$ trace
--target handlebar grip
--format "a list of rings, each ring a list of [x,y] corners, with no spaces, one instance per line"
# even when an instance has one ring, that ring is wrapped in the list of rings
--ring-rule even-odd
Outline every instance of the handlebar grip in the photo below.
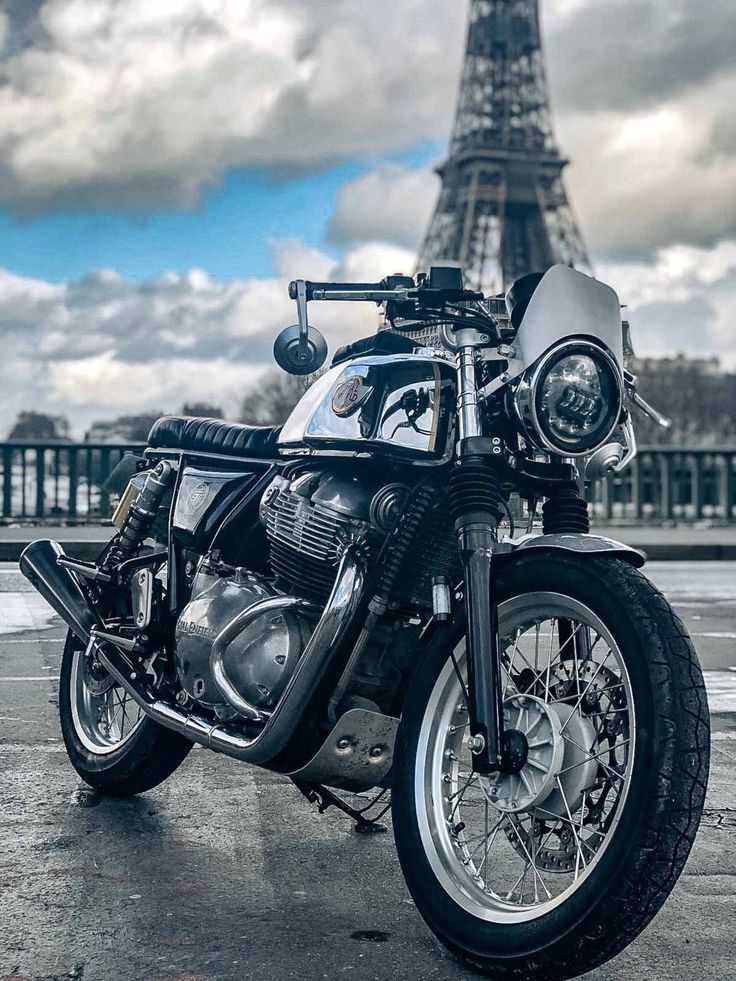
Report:
[[[371,291],[376,291],[383,288],[383,283],[346,283],[324,282],[314,282],[306,281],[306,296],[307,300],[312,300],[314,290],[330,290],[347,292],[352,291],[358,292]],[[297,293],[296,281],[292,281],[289,285],[289,295],[291,299],[296,299]]]

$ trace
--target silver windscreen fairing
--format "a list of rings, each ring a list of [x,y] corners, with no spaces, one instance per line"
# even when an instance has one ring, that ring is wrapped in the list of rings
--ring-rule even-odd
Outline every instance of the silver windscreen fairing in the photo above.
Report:
[[[622,372],[624,367],[623,336],[620,302],[615,291],[599,281],[563,265],[556,265],[546,273],[533,295],[513,343],[515,355],[508,367],[508,379],[515,378],[532,365],[557,342],[573,337],[588,337],[602,342],[615,357]]]

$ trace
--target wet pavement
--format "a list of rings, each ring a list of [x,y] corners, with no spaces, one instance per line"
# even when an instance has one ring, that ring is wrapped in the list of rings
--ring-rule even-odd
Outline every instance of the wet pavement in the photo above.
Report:
[[[84,979],[88,981],[213,981],[217,979],[456,979],[472,977],[433,940],[410,901],[397,866],[391,834],[369,837],[355,836],[347,820],[331,812],[321,818],[285,780],[195,748],[180,769],[160,788],[132,800],[102,798],[80,784],[61,745],[56,712],[63,627],[10,565],[0,568],[0,979]],[[736,893],[736,563],[651,563],[649,573],[683,614],[704,663],[714,721],[714,757],[707,813],[689,865],[669,903],[642,937],[614,962],[588,976],[596,981],[735,977],[733,929]]]

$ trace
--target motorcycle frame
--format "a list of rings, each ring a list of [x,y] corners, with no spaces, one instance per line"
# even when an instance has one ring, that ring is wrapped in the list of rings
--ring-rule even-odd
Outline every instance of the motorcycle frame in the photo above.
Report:
[[[373,571],[367,569],[361,555],[351,555],[353,598],[340,631],[320,657],[318,672],[311,679],[300,669],[262,730],[239,732],[211,720],[195,710],[184,709],[166,701],[141,679],[125,648],[106,640],[99,648],[102,662],[145,711],[158,721],[211,748],[266,768],[287,772],[306,763],[315,745],[312,721],[334,692],[369,614],[369,604],[380,575],[380,560]],[[497,543],[495,521],[476,516],[470,521],[457,520],[458,546],[464,569],[463,591],[467,639],[469,712],[474,765],[479,772],[490,773],[509,765],[504,731],[497,621],[496,570],[523,550],[573,551],[589,555],[608,554],[641,566],[642,555],[617,542],[588,534],[536,536],[514,543]],[[512,472],[501,446],[484,431],[482,405],[493,393],[479,387],[476,366],[488,344],[488,336],[473,326],[453,329],[457,392],[457,444],[453,459],[432,469],[430,480],[447,478],[447,467],[462,464],[465,457],[489,456],[490,470],[508,480]],[[172,524],[176,498],[187,463],[205,463],[218,467],[253,463],[265,472],[215,528],[208,548],[212,548],[245,509],[257,509],[261,491],[274,474],[294,460],[269,460],[187,451],[173,451],[151,447],[145,453],[151,462],[167,458],[176,464],[177,473],[168,520],[169,617],[174,620],[187,599],[185,559]],[[58,561],[64,555],[60,548],[32,553],[34,547],[53,543],[33,543],[21,559],[22,570],[78,635],[84,600],[94,612],[93,589],[77,572]],[[570,467],[561,478],[559,463],[512,470],[517,486],[543,494],[557,479],[569,479]],[[433,621],[423,635],[424,642],[440,625]],[[566,281],[581,275],[564,269]],[[389,534],[383,548],[391,548],[393,532]],[[606,332],[612,332],[612,317],[608,315]],[[334,591],[325,613],[330,615]]]

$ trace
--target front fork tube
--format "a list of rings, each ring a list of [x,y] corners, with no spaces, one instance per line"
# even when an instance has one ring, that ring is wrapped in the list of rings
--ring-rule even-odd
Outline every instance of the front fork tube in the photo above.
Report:
[[[470,727],[470,743],[474,771],[485,775],[504,769],[504,746],[503,693],[498,634],[498,606],[494,580],[492,574],[492,550],[494,542],[494,528],[489,522],[479,522],[458,528],[459,549],[464,568],[466,624],[468,708]]]

